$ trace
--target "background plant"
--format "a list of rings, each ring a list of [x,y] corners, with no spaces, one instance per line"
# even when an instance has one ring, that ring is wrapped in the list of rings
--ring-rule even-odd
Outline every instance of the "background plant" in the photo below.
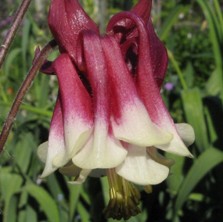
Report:
[[[163,96],[170,111],[176,122],[186,121],[194,127],[196,136],[196,142],[191,148],[195,159],[187,159],[167,154],[176,162],[167,181],[153,188],[153,194],[147,195],[142,189],[142,213],[128,221],[193,221],[197,220],[214,222],[223,219],[223,197],[221,193],[223,182],[222,174],[223,170],[223,142],[222,137],[223,131],[223,25],[222,0],[193,0],[189,1],[177,0],[170,0],[166,1],[156,0],[153,6],[153,21],[159,36],[168,48],[169,64],[166,81],[162,90]],[[57,84],[55,78],[40,74],[25,97],[4,151],[0,157],[0,220],[5,222],[46,221],[52,222],[63,221],[106,221],[102,213],[104,207],[108,200],[108,186],[105,178],[97,179],[91,178],[83,185],[72,186],[66,183],[67,179],[58,172],[43,180],[38,179],[43,167],[36,154],[36,149],[39,144],[47,139],[48,129],[53,107],[57,93]],[[17,90],[32,63],[35,49],[38,45],[43,45],[51,39],[47,26],[46,19],[48,3],[42,0],[33,1],[0,72],[0,121],[2,125]],[[136,1],[116,1],[82,0],[85,9],[100,26],[101,30],[105,29],[107,19],[117,11],[129,9]],[[0,6],[0,41],[2,39],[10,25],[11,20],[10,16],[21,1],[3,0]],[[167,83],[171,84],[171,89],[167,87]],[[51,54],[52,59],[56,56]]]

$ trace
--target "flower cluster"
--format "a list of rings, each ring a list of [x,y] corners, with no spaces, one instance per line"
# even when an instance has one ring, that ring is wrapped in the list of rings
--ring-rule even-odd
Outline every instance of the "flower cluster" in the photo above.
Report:
[[[194,142],[194,133],[192,127],[187,124],[174,124],[160,94],[160,88],[164,79],[168,61],[165,48],[156,35],[150,17],[151,4],[152,0],[140,0],[130,12],[122,12],[113,16],[109,22],[105,35],[100,35],[97,26],[86,14],[77,0],[52,0],[48,20],[51,31],[59,47],[60,54],[48,70],[56,74],[59,85],[59,92],[51,123],[48,142],[41,145],[38,150],[39,157],[46,163],[42,178],[59,169],[63,174],[74,177],[73,183],[82,183],[88,175],[107,175],[110,188],[110,201],[108,207],[105,211],[106,215],[118,219],[122,217],[126,219],[138,213],[139,193],[132,183],[144,186],[148,189],[152,185],[160,183],[167,178],[172,161],[163,157],[158,153],[157,149],[185,156],[192,156],[186,147]]]

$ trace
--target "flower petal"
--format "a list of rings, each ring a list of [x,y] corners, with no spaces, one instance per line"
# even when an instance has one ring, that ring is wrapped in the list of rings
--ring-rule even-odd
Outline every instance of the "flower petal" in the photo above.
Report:
[[[110,135],[109,136],[107,123],[98,121],[95,125],[93,135],[87,143],[72,159],[73,163],[79,167],[82,168],[86,169],[90,169],[103,168],[101,169],[109,168],[113,168],[120,164],[125,158],[127,154],[127,152],[123,147],[119,141]]]
[[[138,43],[137,45],[138,37],[137,27],[134,22],[134,21],[128,18],[129,15],[134,14],[142,21],[146,29],[147,34],[149,41],[153,44],[149,44],[144,50],[144,52],[147,48],[150,55],[150,60],[153,72],[153,75],[159,88],[162,85],[165,75],[168,63],[168,59],[167,52],[162,42],[160,41],[155,32],[150,18],[150,13],[152,1],[150,0],[140,0],[130,12],[124,12],[117,14],[113,16],[109,23],[107,28],[107,32],[111,35],[115,35],[117,40],[119,40],[120,46],[122,50],[123,55],[126,61],[131,61],[131,70],[135,70],[137,55]]]
[[[91,98],[80,79],[68,55],[66,54],[61,54],[54,62],[53,66],[58,78],[60,91],[60,97],[63,114],[64,133],[65,141],[66,148],[69,156],[72,156],[79,151],[85,143],[86,143],[92,132],[93,122]]]
[[[132,20],[135,24],[137,28],[138,32],[138,61],[136,75],[136,82],[140,96],[144,103],[152,121],[160,127],[173,135],[173,138],[170,143],[168,143],[165,145],[161,145],[155,146],[165,151],[175,153],[179,155],[187,156],[192,157],[192,155],[187,148],[179,136],[176,129],[173,121],[164,103],[160,94],[160,90],[159,85],[156,81],[154,71],[151,60],[152,52],[150,52],[151,48],[150,45],[155,44],[149,40],[152,40],[148,38],[147,29],[144,23],[141,18],[134,14],[125,12],[113,17],[113,24],[120,20],[120,17]],[[149,50],[145,50],[146,47]],[[159,65],[159,63],[156,64]]]
[[[76,56],[78,46],[77,41],[79,33],[84,30],[92,30],[98,32],[97,26],[89,17],[82,8],[78,0],[52,0],[49,12],[48,19],[49,26],[53,35],[57,42],[60,48],[60,52],[67,52],[72,58],[75,62],[77,60]]]
[[[53,172],[59,167],[65,165],[69,158],[66,154],[66,150],[64,142],[63,125],[62,115],[61,104],[59,99],[57,99],[50,127],[49,138],[48,142],[46,142],[40,145],[37,152],[41,160],[45,161],[45,167],[41,177],[45,177],[52,173]],[[60,156],[60,160],[61,161],[57,162],[57,166],[53,165],[54,159],[58,156]],[[44,155],[47,154],[46,156]]]
[[[39,159],[44,163],[46,163],[47,159],[48,144],[48,141],[45,142],[39,145],[38,149],[37,150],[37,154]]]
[[[194,143],[195,139],[195,135],[194,130],[191,125],[185,123],[181,123],[179,124],[175,124],[176,129],[179,135],[186,145],[189,146]]]
[[[109,129],[110,113],[109,102],[108,75],[107,70],[103,53],[100,40],[98,36],[91,32],[84,32],[83,35],[83,42],[84,60],[86,64],[87,73],[87,77],[91,85],[93,97],[95,118],[94,125],[94,130],[93,135],[88,142],[72,159],[74,164],[84,169],[109,168],[114,167],[122,162],[125,157],[127,152],[122,146],[120,142],[114,138],[113,138],[111,130]]]
[[[152,5],[152,0],[139,0],[137,4],[133,7],[131,11],[138,15],[139,16],[143,19],[146,24],[148,20],[149,19]]]
[[[116,170],[117,174],[121,176],[127,180],[139,185],[149,185],[158,184],[162,182],[162,181],[166,179],[169,173],[169,168],[163,165],[158,163],[152,159],[151,159],[147,153],[145,148],[130,145],[128,148],[128,154],[124,162],[116,168]]]
[[[167,143],[172,139],[171,135],[160,129],[151,121],[147,111],[143,104],[139,99],[133,80],[128,70],[124,61],[119,47],[115,39],[110,37],[107,37],[102,40],[102,44],[107,66],[112,93],[111,98],[112,113],[113,115],[111,120],[113,132],[115,137],[119,139],[127,142],[133,144],[141,146],[149,146]]]

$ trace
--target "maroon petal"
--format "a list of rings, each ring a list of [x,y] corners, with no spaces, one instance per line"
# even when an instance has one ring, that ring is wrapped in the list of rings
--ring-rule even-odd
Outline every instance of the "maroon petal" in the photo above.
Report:
[[[152,0],[139,0],[137,4],[133,7],[131,11],[141,17],[146,24],[149,19],[151,10],[152,3]]]
[[[89,17],[82,8],[78,0],[52,0],[49,12],[48,20],[49,26],[53,35],[59,46],[61,52],[67,52],[71,56],[74,61],[76,61],[77,41],[79,33],[84,30],[91,30],[97,32],[99,31],[96,25]]]
[[[155,32],[152,23],[150,19],[147,24],[147,31],[149,40],[148,40],[150,44],[149,43],[150,51],[149,49],[151,63],[153,75],[159,88],[160,88],[162,84],[165,77],[168,64],[168,57],[166,48],[165,48],[163,43],[160,41]]]
[[[133,9],[133,11],[141,21],[144,25],[149,41],[147,48],[144,48],[144,51],[148,50],[152,72],[158,86],[161,87],[162,83],[164,79],[168,63],[168,58],[166,50],[162,42],[160,41],[155,32],[150,18],[149,17],[149,13],[151,5],[149,1],[144,1],[142,0]],[[125,57],[126,61],[130,61],[130,69],[133,73],[136,68],[136,62],[138,55],[137,49],[138,51],[138,43],[137,45],[138,37],[138,33],[137,28],[133,21],[128,19],[125,13],[121,13],[114,16],[110,21],[107,28],[107,32],[111,35],[115,35],[120,44],[122,51],[124,57]],[[127,14],[133,14],[132,12]]]

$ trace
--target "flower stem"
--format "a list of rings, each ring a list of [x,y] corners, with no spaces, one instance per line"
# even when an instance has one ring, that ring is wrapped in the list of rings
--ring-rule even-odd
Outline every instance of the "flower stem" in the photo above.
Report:
[[[7,118],[3,126],[2,133],[1,131],[0,138],[0,154],[2,151],[8,136],[14,120],[21,104],[24,97],[31,85],[38,72],[38,71],[44,62],[51,51],[56,45],[56,44],[55,40],[52,40],[39,52],[35,59],[31,68],[28,73],[26,78],[23,82],[17,94],[9,113]]]
[[[178,76],[181,84],[184,90],[187,90],[188,88],[187,84],[183,76],[183,74],[179,66],[179,65],[175,59],[173,54],[169,49],[168,51],[168,56],[177,73]]]
[[[31,0],[23,0],[21,4],[15,14],[15,18],[14,16],[12,27],[9,30],[3,42],[0,47],[0,69],[2,65],[9,48],[14,38],[19,26],[20,25],[25,14],[30,4]]]

